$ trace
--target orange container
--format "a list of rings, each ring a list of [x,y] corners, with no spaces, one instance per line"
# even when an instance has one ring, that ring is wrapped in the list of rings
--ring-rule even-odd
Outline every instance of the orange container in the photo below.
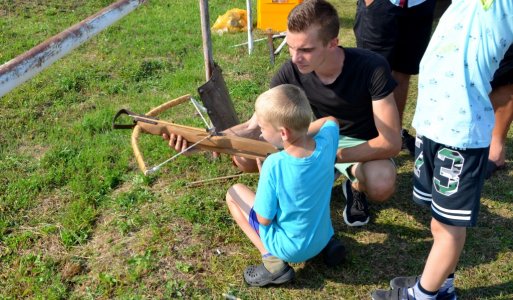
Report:
[[[271,30],[274,32],[281,32],[286,31],[287,25],[287,18],[290,11],[297,5],[303,1],[301,0],[257,0],[257,28],[263,30]]]

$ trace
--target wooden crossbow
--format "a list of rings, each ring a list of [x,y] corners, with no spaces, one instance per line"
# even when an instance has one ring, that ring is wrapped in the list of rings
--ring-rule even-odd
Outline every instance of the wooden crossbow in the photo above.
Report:
[[[183,136],[191,145],[187,149],[194,147],[198,148],[202,150],[228,154],[252,159],[263,158],[272,153],[279,151],[274,146],[267,142],[216,132],[214,128],[203,129],[175,124],[167,121],[159,120],[156,116],[172,107],[185,102],[191,99],[190,95],[185,95],[165,103],[151,110],[144,115],[134,113],[128,110],[124,109],[119,110],[114,117],[113,124],[113,129],[133,129],[131,140],[131,144],[140,170],[146,175],[156,172],[163,164],[184,152],[180,152],[163,163],[148,169],[138,145],[138,139],[141,132],[162,136],[163,133]],[[121,115],[127,115],[133,119],[133,124],[117,124],[116,122]]]

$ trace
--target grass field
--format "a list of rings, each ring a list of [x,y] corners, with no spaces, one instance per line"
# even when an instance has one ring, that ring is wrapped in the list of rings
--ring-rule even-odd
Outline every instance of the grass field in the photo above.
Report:
[[[334,269],[327,269],[319,258],[294,266],[298,276],[292,284],[269,288],[248,288],[243,281],[242,272],[247,265],[259,263],[259,254],[230,217],[224,199],[227,188],[238,181],[256,188],[258,175],[247,174],[234,179],[196,185],[191,182],[238,173],[226,155],[214,160],[209,153],[179,157],[154,176],[144,177],[137,168],[130,144],[130,131],[111,130],[114,113],[121,108],[143,113],[167,101],[186,94],[197,96],[197,89],[205,80],[198,0],[149,0],[148,2],[47,69],[0,99],[0,299],[222,299],[224,293],[243,299],[368,299],[372,289],[388,287],[388,281],[394,276],[420,274],[432,241],[429,227],[430,213],[411,202],[412,159],[403,151],[396,159],[398,167],[398,189],[394,197],[385,204],[371,205],[372,223],[362,228],[349,228],[342,220],[341,178],[334,184],[332,200],[332,216],[337,236],[349,249],[346,264]],[[461,299],[513,299],[513,173],[509,168],[485,183],[478,227],[469,230],[467,242],[457,273],[456,285]],[[68,1],[50,0],[0,0],[0,65],[111,4],[111,0]],[[246,47],[230,47],[246,41],[247,33],[212,35],[214,59],[221,67],[239,119],[245,120],[252,114],[254,99],[267,88],[271,76],[288,56],[284,50],[271,66],[266,42],[256,43],[253,55],[248,55]],[[143,136],[140,143],[149,165],[158,164],[174,154],[158,136]],[[354,46],[352,27],[355,10],[355,0],[333,1],[341,16],[341,45]],[[181,104],[162,117],[180,124],[203,127],[191,104]],[[210,0],[211,23],[230,8],[244,8],[246,1]],[[405,124],[411,124],[416,89],[412,88]],[[507,156],[510,165],[513,154],[510,149]],[[263,33],[256,31],[255,38],[265,37]],[[510,138],[508,148],[513,149]]]

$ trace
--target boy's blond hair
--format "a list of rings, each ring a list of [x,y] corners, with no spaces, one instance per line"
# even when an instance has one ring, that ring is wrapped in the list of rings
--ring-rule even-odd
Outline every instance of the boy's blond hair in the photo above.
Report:
[[[255,112],[257,117],[271,124],[274,128],[283,127],[290,129],[297,132],[307,132],[309,126],[312,120],[312,111],[306,95],[302,89],[294,85],[288,84],[284,84],[275,87],[261,94],[257,99],[255,105]]]

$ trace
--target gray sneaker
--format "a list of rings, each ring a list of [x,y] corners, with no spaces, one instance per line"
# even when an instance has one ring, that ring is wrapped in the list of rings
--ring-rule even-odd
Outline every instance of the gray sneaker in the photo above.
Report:
[[[394,278],[390,282],[390,286],[392,289],[407,288],[414,287],[418,280],[420,280],[420,274],[419,276],[399,277]],[[443,291],[439,291],[439,292],[436,299],[439,300],[457,300],[457,295],[454,286],[452,286],[447,290]]]
[[[403,288],[409,288],[415,286],[416,282],[421,279],[420,278],[420,274],[419,276],[398,277],[393,278],[390,282],[390,286],[392,289]]]
[[[376,290],[371,293],[372,300],[415,300],[415,297],[408,294],[408,288],[396,288],[398,289],[384,290]]]

